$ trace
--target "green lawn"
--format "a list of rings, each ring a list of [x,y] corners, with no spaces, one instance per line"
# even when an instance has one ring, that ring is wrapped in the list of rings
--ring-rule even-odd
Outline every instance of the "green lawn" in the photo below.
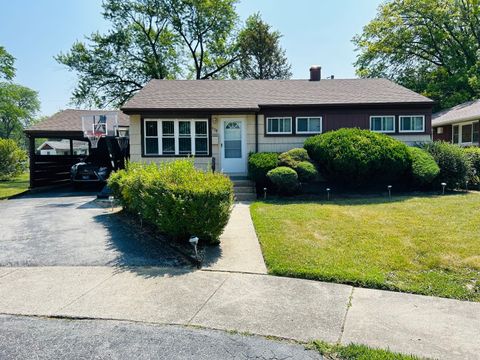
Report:
[[[444,196],[396,197],[390,202],[384,198],[342,199],[331,201],[271,201],[254,203],[251,207],[252,216],[269,272],[273,274],[352,284],[359,286],[393,290],[476,301],[480,301],[480,193],[471,193]]]
[[[15,179],[7,181],[0,181],[0,199],[4,199],[15,195],[23,192],[27,190],[29,186],[29,173],[25,173]]]
[[[332,345],[319,341],[315,341],[312,345],[313,348],[320,352],[326,359],[339,360],[420,360],[421,358],[414,356],[400,354],[391,352],[387,350],[373,349],[366,346],[353,344],[346,346],[336,345]]]

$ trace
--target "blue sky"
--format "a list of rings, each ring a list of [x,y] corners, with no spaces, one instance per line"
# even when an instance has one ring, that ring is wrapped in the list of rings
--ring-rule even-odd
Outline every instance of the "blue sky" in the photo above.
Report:
[[[101,0],[20,0],[10,1],[4,0],[1,5],[0,20],[0,44],[16,57],[17,76],[15,81],[38,91],[42,105],[41,115],[50,115],[61,109],[72,107],[69,103],[71,93],[75,86],[76,77],[53,59],[56,54],[67,51],[75,40],[79,40],[97,30],[104,31],[109,27],[101,16]],[[252,13],[259,11],[264,19],[283,34],[282,44],[292,65],[294,78],[307,78],[310,65],[321,64],[324,77],[334,74],[336,78],[347,78],[356,77],[352,64],[355,59],[354,47],[350,39],[362,30],[363,26],[374,17],[381,0],[240,0],[237,8],[242,21]]]

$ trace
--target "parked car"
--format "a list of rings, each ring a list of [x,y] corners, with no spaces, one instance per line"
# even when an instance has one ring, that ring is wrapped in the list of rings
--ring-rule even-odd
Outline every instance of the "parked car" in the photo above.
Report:
[[[80,162],[71,166],[71,179],[74,185],[76,184],[89,183],[94,183],[101,184],[105,183],[112,170],[109,167],[103,166],[88,162]]]

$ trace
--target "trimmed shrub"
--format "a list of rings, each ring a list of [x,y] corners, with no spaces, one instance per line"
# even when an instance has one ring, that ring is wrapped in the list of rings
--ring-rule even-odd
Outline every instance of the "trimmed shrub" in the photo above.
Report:
[[[177,240],[185,240],[193,235],[198,236],[200,240],[212,244],[217,244],[220,236],[228,221],[233,203],[233,186],[229,178],[221,174],[202,171],[195,168],[192,159],[187,159],[170,162],[166,162],[159,165],[153,164],[148,165],[135,163],[128,164],[127,168],[113,173],[107,183],[128,211],[139,215],[146,221],[154,225],[163,233],[168,235]]]
[[[413,186],[423,187],[431,185],[440,172],[440,168],[439,167],[432,156],[427,152],[422,149],[414,147],[409,147],[408,149],[412,163],[411,171],[412,181]]]
[[[0,181],[10,180],[20,175],[25,172],[28,166],[27,161],[28,157],[26,152],[18,146],[14,140],[10,139],[0,139]]]
[[[440,172],[436,180],[437,183],[445,182],[448,189],[464,188],[467,181],[468,181],[471,169],[470,163],[464,150],[456,145],[441,141],[436,141],[422,145],[424,149],[431,154],[440,168]]]
[[[474,185],[480,185],[480,148],[478,147],[470,147],[464,149],[466,155],[470,163],[471,167],[471,173],[469,178],[469,182]]]
[[[314,164],[308,161],[302,161],[297,163],[294,169],[297,172],[299,181],[302,182],[306,183],[314,181],[317,177],[318,176],[318,172]]]
[[[291,155],[286,152],[282,153],[278,156],[278,166],[284,166],[289,167],[293,169],[298,163],[298,161],[294,159]]]
[[[268,184],[267,173],[278,166],[278,153],[250,153],[248,161],[248,173],[251,180],[255,181],[258,186],[263,186]]]
[[[307,138],[304,145],[311,159],[320,165],[328,180],[336,182],[348,187],[357,187],[398,181],[404,177],[411,165],[407,147],[405,144],[387,135],[354,128],[346,128]]]
[[[310,161],[310,158],[307,151],[303,148],[295,148],[286,152],[288,155],[292,157],[295,161],[300,162],[306,161]]]
[[[310,158],[306,150],[302,148],[295,148],[280,154],[278,158],[279,160],[279,166],[285,166],[290,167],[294,169],[299,162],[303,162],[310,161]]]
[[[296,171],[288,167],[280,166],[268,172],[267,176],[270,180],[275,186],[278,193],[288,195],[296,193],[299,189],[298,175],[297,175]]]

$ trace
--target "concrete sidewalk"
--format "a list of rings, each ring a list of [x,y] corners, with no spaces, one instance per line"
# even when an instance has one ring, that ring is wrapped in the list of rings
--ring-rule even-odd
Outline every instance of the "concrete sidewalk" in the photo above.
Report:
[[[329,342],[357,343],[435,358],[450,359],[477,359],[480,352],[480,303],[475,303],[374,290],[354,288],[350,286],[273,276],[224,272],[134,267],[126,269],[107,267],[29,267],[25,268],[0,268],[0,313],[6,314],[126,320],[164,324],[195,325],[215,329],[234,330],[262,335],[270,335],[304,341],[319,339]]]
[[[249,273],[266,274],[267,270],[251,217],[248,203],[240,203],[236,202],[234,206],[228,223],[223,233],[220,238],[220,245],[217,247],[208,248],[203,265],[203,270],[210,270]]]

